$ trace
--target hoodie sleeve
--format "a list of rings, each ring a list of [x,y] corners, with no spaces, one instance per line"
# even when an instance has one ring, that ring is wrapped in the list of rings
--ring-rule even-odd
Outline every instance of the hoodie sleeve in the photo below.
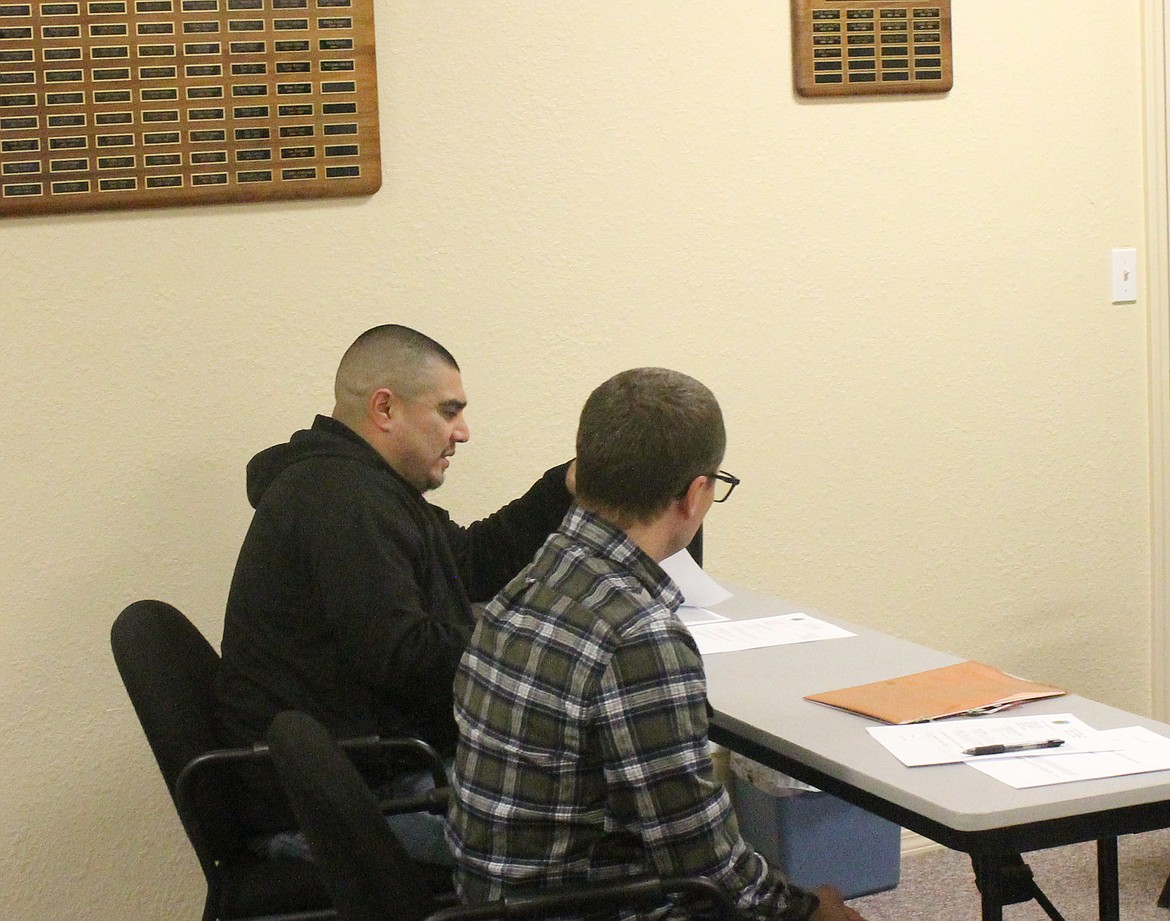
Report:
[[[469,597],[474,602],[488,601],[529,562],[550,534],[558,529],[573,499],[564,483],[569,461],[548,470],[522,495],[491,515],[466,527],[455,525],[442,510],[436,509],[447,531],[447,539]]]

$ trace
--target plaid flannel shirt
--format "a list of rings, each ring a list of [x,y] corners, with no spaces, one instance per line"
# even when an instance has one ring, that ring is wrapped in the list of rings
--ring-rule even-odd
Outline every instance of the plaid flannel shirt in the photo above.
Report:
[[[699,651],[685,626],[674,616],[683,596],[665,572],[621,531],[574,506],[531,563],[488,606],[460,663],[455,682],[455,712],[459,734],[447,835],[457,861],[456,879],[463,898],[473,902],[552,885],[628,877],[641,873],[708,877],[727,890],[746,917],[777,919],[806,901],[742,841],[726,791],[714,776],[709,750],[705,675]]]

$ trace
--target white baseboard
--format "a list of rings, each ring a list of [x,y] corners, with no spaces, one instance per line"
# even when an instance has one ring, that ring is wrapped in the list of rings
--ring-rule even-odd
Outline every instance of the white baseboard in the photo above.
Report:
[[[914,832],[903,828],[901,832],[901,856],[904,857],[940,849],[942,845]]]

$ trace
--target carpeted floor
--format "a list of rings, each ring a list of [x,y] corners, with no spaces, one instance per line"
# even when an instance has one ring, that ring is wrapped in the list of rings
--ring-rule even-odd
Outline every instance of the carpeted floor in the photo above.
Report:
[[[979,921],[980,903],[968,855],[936,847],[908,854],[902,859],[901,878],[897,889],[853,900],[849,903],[869,921]],[[1170,871],[1170,829],[1124,837],[1119,840],[1120,909],[1121,921],[1170,921],[1170,909],[1159,909],[1155,904]],[[1067,921],[1097,921],[1096,844],[1089,843],[1028,853],[1024,856],[1042,889]],[[1044,910],[1035,901],[1005,906],[1004,921],[1048,921]]]

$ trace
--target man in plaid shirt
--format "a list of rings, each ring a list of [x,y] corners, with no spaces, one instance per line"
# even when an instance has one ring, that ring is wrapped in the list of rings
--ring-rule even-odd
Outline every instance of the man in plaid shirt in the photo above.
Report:
[[[707,877],[728,891],[743,917],[763,921],[863,921],[829,886],[810,893],[791,885],[742,841],[726,792],[714,775],[709,752],[705,677],[701,657],[688,631],[675,616],[683,595],[657,563],[689,544],[713,502],[726,500],[737,479],[718,470],[727,444],[721,412],[713,394],[701,383],[679,372],[644,367],[616,375],[589,395],[577,433],[576,503],[527,568],[490,602],[460,663],[455,682],[455,713],[459,731],[447,836],[456,859],[456,883],[469,903],[558,885],[617,879],[643,874]]]

